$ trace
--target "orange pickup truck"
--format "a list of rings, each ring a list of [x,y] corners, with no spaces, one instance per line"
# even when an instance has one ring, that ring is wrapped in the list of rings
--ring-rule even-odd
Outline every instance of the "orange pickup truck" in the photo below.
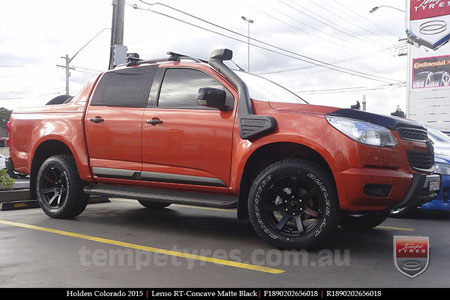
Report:
[[[441,178],[434,173],[433,146],[424,127],[411,121],[354,110],[312,105],[288,90],[268,80],[245,72],[232,70],[223,62],[232,59],[232,50],[215,50],[208,61],[169,52],[170,57],[150,60],[129,57],[128,63],[93,78],[69,103],[14,110],[9,125],[11,163],[15,171],[31,175],[31,191],[46,214],[53,218],[72,218],[82,213],[86,206],[89,194],[135,199],[148,209],[161,209],[173,203],[224,208],[237,208],[238,219],[249,219],[257,234],[272,245],[284,249],[317,247],[332,236],[338,226],[362,229],[375,227],[386,219],[390,209],[417,205],[432,200],[440,190]]]

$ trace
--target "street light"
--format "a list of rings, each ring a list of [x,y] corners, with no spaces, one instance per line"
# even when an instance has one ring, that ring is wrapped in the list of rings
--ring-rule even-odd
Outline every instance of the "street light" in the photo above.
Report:
[[[408,57],[407,62],[407,74],[406,87],[407,91],[406,100],[406,116],[409,117],[409,104],[410,106],[409,99],[409,91],[410,87],[409,83],[410,77],[410,70],[409,66],[410,62],[410,51],[411,46],[409,42],[408,44],[408,48],[407,53]],[[380,5],[382,6],[377,6],[373,8],[368,12],[373,13],[379,9],[384,7],[385,8],[390,8],[405,14],[405,19],[406,17],[406,11],[393,6],[387,5]],[[407,22],[407,20],[404,21]]]
[[[75,68],[71,67],[70,68],[70,64],[77,55],[88,45],[103,32],[106,30],[110,30],[112,28],[104,28],[100,31],[87,42],[71,57],[70,56],[66,54],[67,55],[60,57],[65,60],[65,64],[64,66],[60,65],[56,65],[59,67],[65,68],[66,74],[66,95],[69,95],[69,77],[71,76],[70,72],[71,68],[72,70]]]
[[[377,6],[373,8],[368,12],[373,13],[379,9],[384,7],[385,8],[389,8],[399,11],[403,13],[405,13],[405,11],[393,6],[385,5],[380,5],[382,6]]]
[[[248,23],[248,65],[247,72],[250,72],[250,24],[253,24],[254,22],[254,20],[248,19],[244,16],[241,17],[241,18]]]

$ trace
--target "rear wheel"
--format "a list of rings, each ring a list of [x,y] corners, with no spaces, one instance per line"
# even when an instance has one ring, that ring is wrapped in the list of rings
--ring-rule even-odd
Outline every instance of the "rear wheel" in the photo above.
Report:
[[[258,235],[264,240],[274,246],[283,249],[316,248],[331,237],[337,226],[338,207],[336,194],[333,181],[324,169],[312,162],[301,160],[284,160],[271,165],[261,172],[252,185],[250,192],[248,205],[250,221]]]
[[[341,217],[340,224],[343,228],[347,229],[360,230],[369,230],[379,225],[384,222],[389,215],[389,212],[373,212],[375,213],[361,214],[347,214],[343,213]]]
[[[150,209],[161,209],[169,206],[172,203],[166,203],[151,201],[146,201],[138,200],[139,203],[143,206]]]
[[[36,189],[38,201],[41,207],[46,214],[51,217],[60,219],[71,218],[77,216],[83,212],[88,202],[89,196],[83,192],[84,184],[79,176],[76,164],[72,156],[66,155],[59,155],[48,158],[41,166],[37,174]]]

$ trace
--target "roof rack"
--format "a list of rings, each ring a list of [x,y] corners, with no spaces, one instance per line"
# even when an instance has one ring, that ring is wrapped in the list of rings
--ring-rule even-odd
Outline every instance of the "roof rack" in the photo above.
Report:
[[[126,64],[118,65],[121,66],[136,66],[144,64],[149,64],[161,62],[176,61],[178,62],[183,59],[190,60],[200,63],[208,63],[208,61],[182,54],[173,52],[168,52],[166,53],[170,56],[167,58],[161,58],[148,60],[144,60],[139,58],[139,54],[135,53],[129,53],[127,56],[127,62]]]

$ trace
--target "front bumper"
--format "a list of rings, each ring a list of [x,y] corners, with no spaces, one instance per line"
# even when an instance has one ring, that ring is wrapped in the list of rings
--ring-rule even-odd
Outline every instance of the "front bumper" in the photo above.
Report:
[[[431,192],[427,189],[431,181],[441,183],[441,175],[429,175],[409,172],[404,170],[395,170],[372,168],[354,168],[339,172],[333,173],[335,180],[338,193],[340,209],[348,211],[377,211],[389,210],[395,207],[401,207],[419,205],[427,202],[437,197],[439,191],[433,191]],[[367,188],[372,186],[376,188],[371,190]]]
[[[394,206],[393,209],[396,209],[406,207],[416,207],[422,204],[429,202],[437,197],[441,188],[442,182],[441,175],[437,174],[429,175],[417,174],[413,174],[413,181],[405,197],[402,202]],[[434,185],[439,188],[433,190],[430,188]]]

